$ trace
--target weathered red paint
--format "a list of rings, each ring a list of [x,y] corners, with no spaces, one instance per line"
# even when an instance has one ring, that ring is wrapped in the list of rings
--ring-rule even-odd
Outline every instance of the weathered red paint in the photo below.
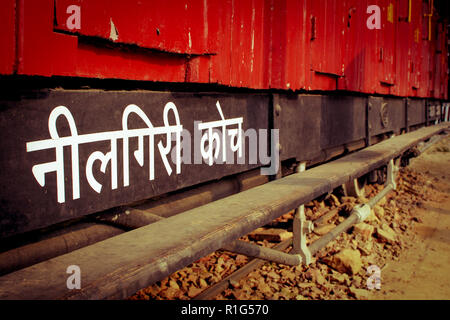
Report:
[[[16,31],[16,24],[15,26],[16,18],[16,9],[14,0],[7,0],[2,2],[2,7],[0,11],[0,19],[1,23],[0,28],[0,41],[1,45],[0,56],[0,74],[11,74],[14,72],[14,68],[16,53],[16,41],[15,37]]]
[[[422,26],[423,22],[422,4],[413,0],[411,10],[411,21],[407,24],[409,27],[409,35],[411,38],[411,55],[409,56],[407,61],[411,75],[409,82],[408,91],[407,96],[418,96],[419,94],[421,83],[421,67],[422,61],[421,54],[423,42]]]
[[[279,1],[274,0],[266,2],[265,14],[264,37],[264,65],[265,69],[264,80],[264,85],[266,88],[287,89],[295,90],[308,88],[309,81],[310,63],[309,59],[310,55],[310,42],[307,35],[310,27],[309,20],[309,5],[308,1],[297,1],[293,0]]]
[[[428,40],[430,3],[425,0],[410,0],[346,0],[340,1],[290,0],[208,1],[204,0],[132,1],[42,0],[6,0],[0,16],[2,25],[0,37],[3,48],[1,52],[0,73],[29,75],[127,79],[167,82],[215,83],[228,86],[259,89],[310,90],[339,90],[407,96],[447,98],[447,38],[442,23],[438,23],[438,14],[434,10],[431,20],[432,39]],[[376,4],[381,8],[381,29],[369,30],[366,26],[368,6]],[[81,7],[81,29],[70,29],[66,23],[70,13],[66,12],[69,5],[76,5]],[[110,34],[113,26],[116,34]]]
[[[127,44],[133,44],[143,48],[157,49],[162,51],[183,54],[207,54],[210,49],[207,42],[208,34],[207,4],[202,0],[181,1],[177,0],[153,1],[118,1],[98,0],[94,1],[78,0],[57,0],[55,7],[56,16],[54,29],[81,35],[110,39],[112,24],[116,29],[118,38],[113,42]],[[69,29],[66,24],[67,18],[71,15],[66,12],[70,5],[79,5],[82,11],[82,25],[80,29]]]
[[[186,60],[183,56],[152,52],[151,54],[143,50],[128,50],[123,48],[101,44],[95,44],[83,41],[76,36],[54,32],[53,19],[53,1],[32,1],[20,0],[21,11],[19,18],[22,29],[19,35],[19,58],[18,73],[27,75],[92,77],[99,78],[116,78],[144,80],[182,82],[185,80]]]
[[[437,25],[437,31],[435,63],[434,77],[434,81],[433,85],[435,89],[434,96],[436,98],[445,98],[446,84],[448,84],[448,74],[446,73],[448,62],[447,49],[445,31],[445,25],[440,21]]]
[[[345,33],[344,34],[345,18],[345,1],[326,0],[322,1],[309,0],[310,12],[309,16],[311,25],[310,31],[312,35],[309,37],[310,43],[310,56],[311,88],[322,90],[337,90],[337,78],[344,75],[342,57]]]

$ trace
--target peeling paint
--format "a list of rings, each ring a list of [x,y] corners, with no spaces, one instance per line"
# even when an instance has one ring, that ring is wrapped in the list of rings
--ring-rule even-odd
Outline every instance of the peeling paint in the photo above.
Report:
[[[208,27],[208,5],[207,0],[204,0],[203,5],[203,20],[204,26],[203,31],[203,35],[205,43],[204,45],[206,49],[207,45],[208,33],[209,32]]]
[[[387,20],[388,22],[393,23],[394,23],[394,7],[393,3],[391,3],[388,5]]]
[[[110,34],[109,38],[113,41],[117,41],[119,37],[119,35],[117,29],[114,24],[112,20],[112,18],[110,18]]]
[[[255,9],[253,6],[252,13],[251,30],[252,30],[251,43],[251,59],[250,72],[253,72],[254,60],[254,50],[255,32]]]
[[[189,49],[191,49],[192,48],[192,44],[191,35],[190,31],[188,32],[189,44]]]

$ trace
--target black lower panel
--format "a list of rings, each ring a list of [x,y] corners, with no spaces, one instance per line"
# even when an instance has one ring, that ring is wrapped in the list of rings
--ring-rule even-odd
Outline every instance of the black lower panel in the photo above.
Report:
[[[323,151],[383,133],[398,132],[406,127],[421,125],[436,119],[436,112],[427,114],[425,107],[431,105],[422,99],[414,99],[333,95],[221,93],[184,93],[139,91],[66,90],[27,91],[0,98],[0,238],[40,228],[110,208],[127,204],[198,184],[249,170],[264,165],[261,157],[270,155],[270,128],[279,129],[280,160],[294,159],[301,161],[314,159]],[[226,164],[216,161],[211,166],[202,158],[201,147],[210,148],[208,143],[202,144],[202,139],[208,131],[208,125],[217,129],[216,138],[223,138],[223,125],[229,130],[242,128],[243,134],[242,156],[238,162],[236,149],[231,156],[229,150]],[[173,140],[181,126],[184,131],[181,137],[181,162],[179,168],[172,160],[176,152],[176,140],[167,148],[167,134],[171,134]],[[230,145],[238,141],[230,138],[225,143]],[[434,100],[433,106],[440,103]]]
[[[209,129],[194,130],[194,124],[200,121],[204,124],[224,119],[231,120],[226,129],[238,129],[239,123],[233,120],[241,120],[242,130],[253,129],[267,129],[269,124],[269,95],[197,93],[169,93],[142,91],[61,90],[35,91],[0,101],[0,168],[0,238],[57,223],[109,208],[148,198],[257,167],[259,162],[249,162],[249,143],[243,151],[245,159],[241,164],[207,164],[199,151],[201,138]],[[177,174],[176,158],[176,140],[172,141],[171,149],[163,149],[167,144],[167,128],[177,125],[176,112],[179,118],[178,124],[190,133],[190,138],[183,133],[180,150],[183,161]],[[168,164],[164,163],[163,155],[167,153]],[[217,106],[219,101],[222,115]],[[175,130],[171,137],[176,138]],[[171,161],[173,152],[175,162]],[[154,169],[151,175],[151,163]],[[154,158],[151,162],[151,151]]]

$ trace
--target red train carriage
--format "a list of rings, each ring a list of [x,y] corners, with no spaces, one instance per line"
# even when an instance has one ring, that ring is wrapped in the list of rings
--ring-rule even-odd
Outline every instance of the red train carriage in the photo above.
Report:
[[[0,142],[0,237],[6,244],[34,231],[82,218],[98,212],[161,196],[238,176],[238,187],[211,197],[209,201],[263,182],[292,174],[302,162],[309,167],[375,144],[389,137],[440,122],[444,118],[443,108],[448,97],[448,3],[436,0],[281,0],[216,1],[202,0],[132,1],[80,0],[2,0],[0,15],[0,131],[2,138]],[[225,126],[230,125],[233,134],[246,133],[241,140],[235,140],[243,150],[241,162],[210,164],[198,150],[205,147],[203,131],[219,124],[225,138]],[[192,134],[181,152],[171,142],[171,134],[181,134],[184,130]],[[277,170],[261,178],[258,168],[274,166]],[[211,143],[211,157],[225,159],[225,150],[218,154]],[[183,162],[169,162],[171,156],[183,156]],[[231,152],[234,161],[240,156]]]
[[[24,1],[4,0],[2,11],[2,74],[122,79],[167,82],[207,83],[256,89],[315,90],[345,90],[370,94],[374,93],[446,99],[448,91],[446,77],[447,49],[446,22],[440,18],[431,2],[402,0],[359,1],[255,1],[181,1],[177,0],[137,2],[114,1],[113,5],[106,1]],[[380,7],[380,29],[368,29],[366,25],[372,14],[366,11],[371,4]],[[80,26],[72,25],[76,18]]]

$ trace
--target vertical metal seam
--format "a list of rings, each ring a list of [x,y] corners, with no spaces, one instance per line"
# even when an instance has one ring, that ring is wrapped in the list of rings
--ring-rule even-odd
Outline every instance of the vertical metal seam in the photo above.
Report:
[[[21,23],[21,12],[22,8],[21,1],[23,0],[16,0],[15,3],[15,9],[14,7],[15,12],[14,33],[14,42],[15,40],[14,47],[15,47],[13,67],[13,74],[17,76],[19,68],[20,60],[20,54],[22,50],[22,46],[20,44],[20,34],[22,31],[22,29],[20,25]]]

